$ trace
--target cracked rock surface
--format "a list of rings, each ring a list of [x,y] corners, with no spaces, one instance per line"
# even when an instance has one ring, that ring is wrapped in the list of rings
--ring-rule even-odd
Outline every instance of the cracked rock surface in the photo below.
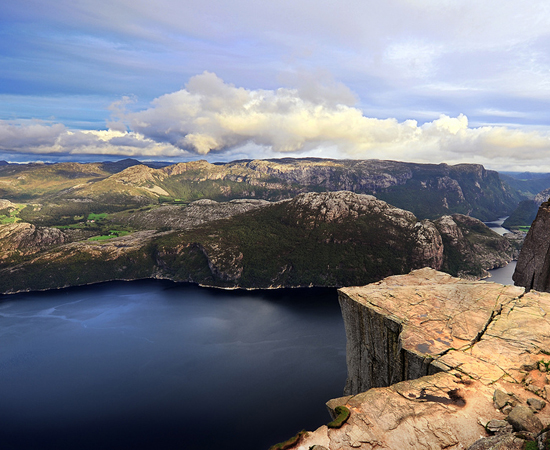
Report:
[[[340,288],[339,297],[345,322],[348,342],[348,379],[345,397],[331,400],[327,405],[331,411],[338,405],[346,405],[352,411],[349,420],[339,429],[320,428],[304,439],[296,449],[307,450],[314,445],[324,445],[328,450],[368,449],[471,449],[522,448],[526,440],[534,440],[539,432],[550,423],[550,414],[543,401],[550,383],[546,373],[550,358],[550,295],[532,291],[525,295],[523,288],[487,282],[474,282],[463,280],[426,268],[361,287]]]

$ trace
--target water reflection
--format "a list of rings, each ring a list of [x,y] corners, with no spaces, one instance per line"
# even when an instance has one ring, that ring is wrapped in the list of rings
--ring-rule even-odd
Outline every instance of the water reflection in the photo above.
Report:
[[[44,293],[2,297],[0,301],[0,371],[2,379],[0,394],[0,440],[4,448],[25,449],[211,449],[260,449],[285,439],[302,428],[314,429],[329,420],[324,401],[341,395],[346,376],[344,327],[334,289],[260,292],[217,291],[163,282],[116,283]]]

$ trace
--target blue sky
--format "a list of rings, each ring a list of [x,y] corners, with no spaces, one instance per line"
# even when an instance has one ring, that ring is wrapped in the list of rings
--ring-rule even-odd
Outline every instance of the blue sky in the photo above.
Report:
[[[419,162],[480,163],[493,169],[550,171],[550,3],[543,1],[400,0],[372,1],[273,0],[269,2],[246,0],[159,1],[99,0],[5,0],[0,11],[0,159],[12,161],[100,160],[127,157],[181,161],[199,159],[226,161],[233,159],[296,156],[394,159]]]

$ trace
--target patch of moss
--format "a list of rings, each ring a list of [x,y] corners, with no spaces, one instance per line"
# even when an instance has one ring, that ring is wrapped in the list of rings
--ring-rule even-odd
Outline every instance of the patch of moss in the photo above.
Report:
[[[337,415],[337,417],[326,425],[330,428],[339,428],[348,420],[350,415],[350,411],[347,407],[343,406],[338,406],[335,408],[335,412]]]
[[[294,436],[287,440],[283,442],[274,445],[269,448],[269,450],[286,450],[292,447],[298,443],[300,439],[308,434],[305,430],[302,430]]]

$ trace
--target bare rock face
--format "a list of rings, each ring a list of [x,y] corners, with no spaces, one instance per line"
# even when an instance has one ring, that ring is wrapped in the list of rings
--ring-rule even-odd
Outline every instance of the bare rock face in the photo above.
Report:
[[[26,223],[11,223],[13,224],[0,225],[0,260],[7,258],[15,253],[26,255],[33,254],[53,245],[57,245],[62,244],[68,241],[67,236],[60,230],[55,228],[39,227]]]
[[[463,280],[427,268],[414,271],[407,275],[393,276],[366,286],[339,289],[339,298],[345,322],[348,342],[348,380],[345,397],[331,400],[327,405],[331,409],[343,404],[352,412],[348,421],[339,429],[320,428],[308,436],[296,449],[307,450],[313,445],[322,445],[331,450],[340,450],[385,448],[394,450],[417,449],[523,449],[527,440],[534,441],[542,428],[550,423],[550,414],[545,407],[539,411],[529,406],[535,403],[533,393],[545,398],[549,381],[540,369],[548,367],[550,358],[546,353],[550,345],[550,295],[533,292],[526,294],[522,288],[480,281],[474,282]],[[512,432],[509,422],[515,429],[526,431]]]
[[[455,214],[451,216],[443,216],[433,222],[440,233],[445,247],[445,262],[441,268],[446,271],[464,278],[477,278],[472,275],[472,267],[478,266],[477,279],[488,275],[487,270],[504,266],[510,262],[515,253],[515,248],[510,239],[505,238],[492,231],[477,219],[459,214]]]
[[[532,225],[525,239],[517,264],[513,277],[515,284],[524,287],[528,290],[533,289],[540,291],[550,292],[550,203],[547,202],[542,204]]]
[[[270,205],[272,203],[264,200],[248,199],[242,199],[232,200],[228,202],[218,202],[206,199],[202,199],[191,203],[188,207],[168,205],[142,212],[133,214],[126,222],[128,224],[140,229],[153,229],[163,227],[168,227],[174,229],[189,229],[213,221],[227,218]]]

